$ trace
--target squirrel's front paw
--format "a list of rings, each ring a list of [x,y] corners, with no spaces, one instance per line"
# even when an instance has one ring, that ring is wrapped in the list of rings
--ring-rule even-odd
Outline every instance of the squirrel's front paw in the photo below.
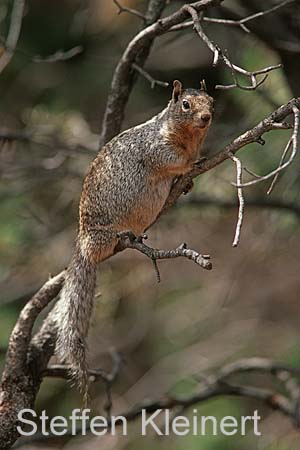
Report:
[[[193,164],[195,168],[201,168],[205,162],[206,162],[208,158],[206,157],[202,157],[200,158],[193,163],[195,164]]]
[[[135,241],[137,238],[135,234],[130,230],[125,230],[127,231],[122,231],[117,233],[117,237],[121,240],[119,241],[125,241],[123,240],[129,239],[129,241]]]
[[[117,235],[122,246],[122,241],[124,244],[124,241],[129,240],[130,243],[137,242],[141,243],[148,238],[147,234],[144,233],[138,236],[137,236],[130,230],[125,230],[127,231],[118,232]]]
[[[185,188],[183,190],[183,194],[186,195],[193,189],[194,185],[193,179],[192,181],[191,179],[185,186]]]

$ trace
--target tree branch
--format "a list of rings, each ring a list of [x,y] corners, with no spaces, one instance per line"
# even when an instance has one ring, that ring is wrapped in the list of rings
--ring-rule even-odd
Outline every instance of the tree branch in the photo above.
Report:
[[[51,300],[57,296],[61,288],[65,278],[65,271],[64,271],[54,277],[49,279],[24,307],[20,314],[16,324],[12,332],[10,337],[6,359],[6,368],[4,374],[5,378],[5,372],[22,373],[26,364],[29,345],[31,338],[32,330],[36,319],[40,313],[48,304]]]
[[[238,217],[238,221],[237,221],[235,234],[232,246],[235,247],[237,246],[240,240],[240,237],[243,220],[244,210],[245,201],[244,200],[242,187],[237,189],[238,193],[239,206]],[[240,184],[242,183],[242,164],[239,158],[231,154],[231,158],[234,163],[235,163],[236,167],[237,179],[237,183]]]
[[[46,282],[38,292],[26,305],[22,311],[12,333],[9,343],[6,361],[1,381],[0,390],[0,448],[4,450],[9,449],[18,437],[17,426],[17,419],[19,411],[26,408],[32,408],[42,379],[41,374],[43,367],[40,355],[30,342],[33,325],[38,315],[59,292],[63,283],[65,273],[61,272],[60,274]],[[53,351],[53,343],[50,351],[45,352],[45,345],[49,340],[53,340],[53,333],[46,333],[46,327],[44,327],[44,333],[40,348],[44,361],[49,359]],[[47,320],[48,325],[53,330],[53,325]]]
[[[166,0],[149,0],[149,1],[144,23],[145,28],[136,35],[128,45],[118,63],[113,76],[109,95],[107,101],[104,116],[102,123],[102,128],[99,145],[100,148],[108,141],[120,131],[124,116],[124,111],[136,79],[136,72],[132,67],[132,63],[136,63],[141,69],[149,55],[155,35],[147,30],[150,30],[161,22],[159,19],[166,5]]]

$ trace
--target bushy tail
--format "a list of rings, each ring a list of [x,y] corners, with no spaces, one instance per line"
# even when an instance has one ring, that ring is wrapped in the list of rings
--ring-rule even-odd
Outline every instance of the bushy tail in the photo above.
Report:
[[[90,318],[92,313],[96,276],[96,265],[85,258],[77,244],[77,247],[67,271],[65,282],[61,292],[60,298],[55,307],[54,313],[55,321],[57,325],[57,337],[56,352],[59,358],[71,366],[71,376],[84,394],[87,394],[87,384],[88,380],[86,356],[86,338],[89,330]]]

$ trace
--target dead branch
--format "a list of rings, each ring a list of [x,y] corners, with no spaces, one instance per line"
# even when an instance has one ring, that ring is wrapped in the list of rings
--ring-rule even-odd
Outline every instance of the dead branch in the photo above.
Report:
[[[64,271],[54,277],[49,279],[25,306],[21,312],[10,337],[6,359],[6,371],[11,371],[15,373],[22,373],[23,369],[26,364],[27,356],[33,327],[36,319],[40,313],[48,304],[51,300],[57,296],[62,286],[65,276],[65,271]]]
[[[281,167],[285,160],[287,154],[289,150],[290,146],[292,142],[292,139],[290,138],[282,154],[278,168],[278,169]],[[279,176],[279,172],[277,172],[274,177],[268,190],[267,191],[267,195],[270,195],[272,192],[275,186]],[[257,175],[256,174],[255,178],[260,179],[261,177]],[[242,183],[237,183],[240,184]]]
[[[240,188],[253,185],[266,180],[278,174],[287,167],[291,164],[295,157],[297,152],[298,140],[299,127],[300,113],[298,103],[299,105],[299,98],[297,104],[292,105],[292,111],[294,115],[294,126],[292,136],[289,141],[283,152],[281,159],[283,161],[291,142],[292,144],[292,151],[289,159],[284,163],[279,165],[279,167],[265,175],[245,183],[233,183],[236,187]]]
[[[235,247],[237,246],[240,240],[241,229],[243,221],[244,209],[245,202],[244,201],[243,192],[242,188],[238,188],[237,192],[238,192],[239,207],[238,214],[238,221],[237,221],[235,234],[232,246]],[[239,158],[233,155],[230,157],[235,164],[236,166],[236,173],[237,183],[240,184],[242,183],[242,164]]]
[[[283,65],[278,64],[254,71],[249,71],[242,68],[232,63],[226,54],[221,50],[219,46],[212,42],[210,38],[206,34],[203,29],[201,23],[202,17],[198,13],[191,3],[191,5],[185,5],[184,7],[187,12],[191,15],[196,33],[209,49],[213,54],[213,66],[216,66],[221,59],[225,64],[230,69],[234,79],[235,83],[230,85],[218,85],[214,88],[219,89],[229,89],[233,88],[238,87],[245,90],[254,90],[262,84],[266,79],[270,71],[280,68]],[[249,80],[250,84],[245,86],[240,84],[237,77],[237,73],[246,76]],[[259,81],[257,78],[258,75],[264,75]]]
[[[36,396],[42,380],[41,374],[44,368],[43,364],[47,363],[54,350],[54,344],[53,323],[48,322],[44,329],[43,342],[40,342],[39,348],[32,345],[31,338],[32,328],[38,315],[60,291],[65,275],[64,272],[49,280],[27,304],[22,311],[10,338],[4,370],[2,376],[0,387],[0,448],[4,450],[10,448],[19,436],[17,430],[16,426],[18,414],[20,410],[33,407]]]
[[[147,235],[137,237],[130,231],[126,231],[119,234],[120,242],[120,246],[122,250],[128,248],[137,250],[142,253],[148,257],[153,261],[164,259],[172,259],[180,257],[184,257],[191,260],[203,268],[207,270],[211,270],[212,266],[209,255],[202,255],[194,250],[187,248],[187,244],[183,243],[175,249],[166,251],[164,250],[155,249],[144,244],[143,240],[147,239]]]
[[[184,397],[173,397],[167,396],[155,401],[150,400],[134,407],[122,415],[131,420],[137,417],[141,414],[142,408],[150,412],[159,409],[170,409],[183,405],[185,409],[217,396],[228,395],[254,398],[263,402],[269,407],[273,409],[277,409],[292,419],[295,419],[295,412],[290,398],[284,396],[275,391],[255,387],[246,385],[237,385],[229,382],[228,378],[239,373],[258,372],[273,375],[284,370],[292,376],[299,378],[299,370],[271,360],[263,358],[246,358],[224,366],[213,375],[205,376],[205,380],[200,382],[196,394]]]
[[[151,88],[152,89],[154,89],[156,85],[164,87],[168,87],[169,85],[169,83],[167,82],[158,80],[154,78],[145,70],[141,67],[139,66],[135,63],[133,63],[132,66],[137,72],[143,76],[146,80],[150,82]]]

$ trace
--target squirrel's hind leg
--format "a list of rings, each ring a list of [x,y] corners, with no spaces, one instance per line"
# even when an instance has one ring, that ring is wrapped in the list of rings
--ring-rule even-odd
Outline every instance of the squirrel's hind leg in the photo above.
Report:
[[[88,227],[85,231],[81,231],[79,240],[82,253],[91,261],[96,264],[97,264],[113,255],[119,240],[118,233],[111,224],[107,226],[101,225],[96,225],[92,227]]]

